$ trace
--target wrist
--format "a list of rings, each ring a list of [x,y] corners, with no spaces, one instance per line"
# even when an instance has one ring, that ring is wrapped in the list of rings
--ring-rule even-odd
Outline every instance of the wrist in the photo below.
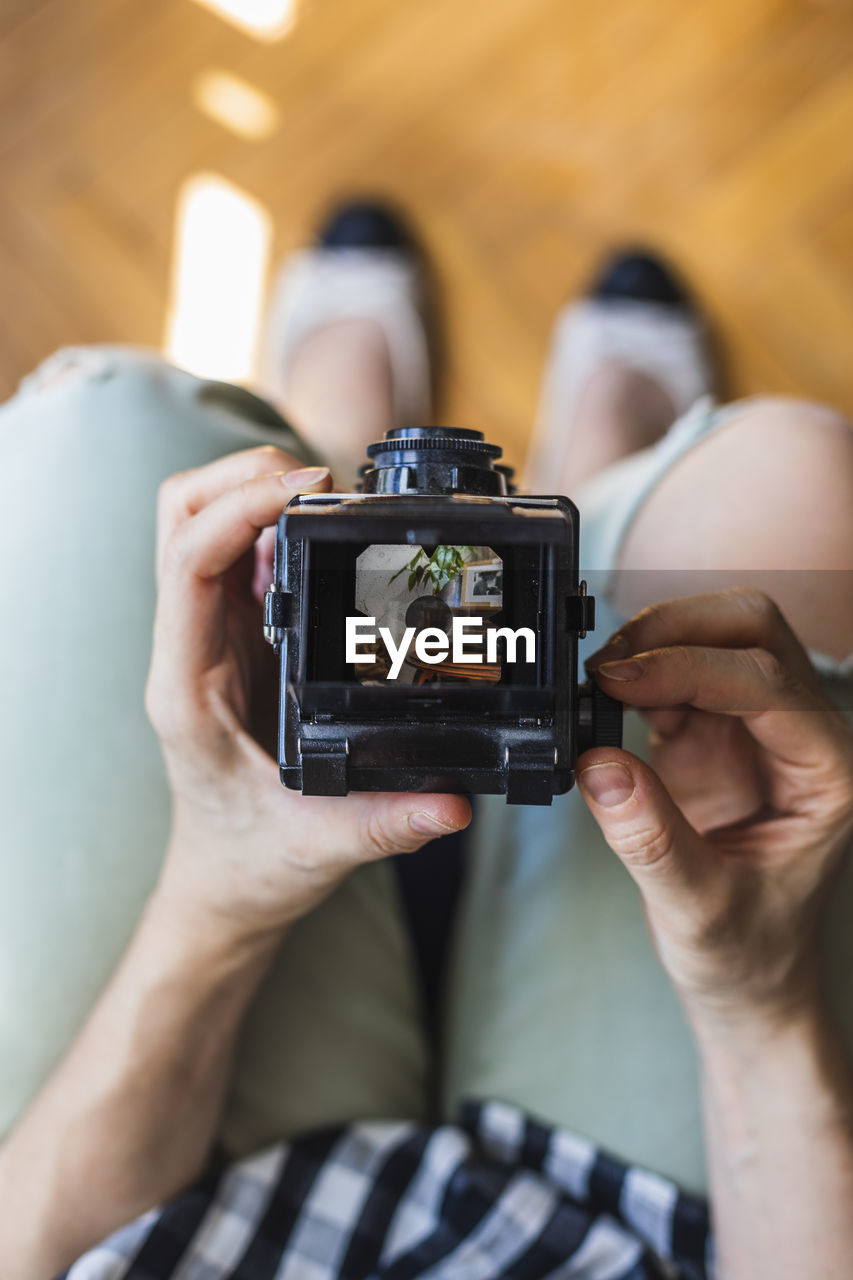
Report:
[[[729,1175],[739,1183],[760,1167],[768,1177],[772,1166],[790,1161],[790,1146],[806,1140],[805,1135],[819,1135],[820,1143],[829,1142],[836,1134],[850,1132],[853,1121],[853,1085],[848,1058],[832,1019],[822,1004],[795,1012],[784,1022],[755,1019],[727,1025],[701,1023],[694,1027],[706,1108],[706,1124],[710,1116]]]
[[[258,809],[241,812],[234,805],[208,812],[178,796],[174,799],[170,837],[156,892],[169,915],[184,921],[186,928],[201,935],[203,945],[240,952],[275,951],[291,924],[303,914],[298,890],[303,888],[291,874],[285,832],[279,833],[280,819],[275,822]]]
[[[778,1091],[793,1107],[808,1106],[813,1099],[810,1092],[801,1093],[792,1087],[798,1078],[820,1078],[837,1083],[849,1078],[849,1068],[836,1025],[819,991],[813,999],[792,1005],[783,1012],[740,1008],[722,1015],[719,1010],[709,1017],[707,1009],[687,1011],[703,1075],[709,1084],[730,1095],[753,1096],[759,1106]]]
[[[202,895],[195,895],[170,874],[166,867],[149,899],[143,922],[143,931],[152,938],[160,954],[166,961],[184,969],[197,969],[211,977],[227,978],[242,972],[263,974],[271,963],[285,932],[284,928],[262,929],[241,918],[239,914],[213,905]]]
[[[170,839],[157,890],[178,916],[187,916],[191,927],[212,936],[215,944],[240,949],[275,950],[292,924],[315,908],[339,884],[353,863],[318,855],[301,824],[294,822],[284,806],[281,811],[265,809],[263,797],[251,810],[226,815],[204,812],[181,798],[174,801]]]
[[[710,1044],[728,1040],[756,1045],[771,1041],[781,1034],[796,1029],[806,1032],[827,1016],[824,998],[820,958],[817,947],[811,947],[774,963],[772,958],[760,955],[715,966],[722,971],[712,979],[710,974],[704,974],[700,981],[689,982],[672,979],[675,990],[695,1037]]]
[[[696,1044],[702,1056],[717,1056],[730,1052],[755,1055],[773,1051],[779,1047],[797,1041],[823,1039],[828,1032],[831,1023],[821,996],[818,992],[813,999],[784,1005],[767,1006],[735,1001],[711,1004],[707,1002],[682,1001],[683,1007]]]

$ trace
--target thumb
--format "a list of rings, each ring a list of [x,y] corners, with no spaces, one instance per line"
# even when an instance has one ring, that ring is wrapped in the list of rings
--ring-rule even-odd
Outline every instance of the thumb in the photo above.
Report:
[[[471,820],[471,806],[465,797],[451,794],[379,794],[367,796],[358,829],[361,858],[372,860],[403,852],[413,852],[431,840],[466,827]]]
[[[636,881],[647,905],[653,909],[676,909],[695,899],[707,869],[702,839],[675,804],[660,779],[646,764],[630,753],[609,748],[587,751],[578,761],[578,783],[582,794],[605,839]]]

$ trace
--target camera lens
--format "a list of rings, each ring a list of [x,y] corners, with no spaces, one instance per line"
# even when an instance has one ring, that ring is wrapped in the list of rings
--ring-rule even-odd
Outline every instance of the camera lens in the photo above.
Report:
[[[361,491],[367,494],[443,495],[460,493],[487,496],[506,496],[512,475],[511,467],[493,465],[502,454],[501,448],[486,441],[482,432],[468,429],[427,426],[414,428],[401,428],[388,432],[382,440],[369,445],[366,451],[373,464],[362,469]]]

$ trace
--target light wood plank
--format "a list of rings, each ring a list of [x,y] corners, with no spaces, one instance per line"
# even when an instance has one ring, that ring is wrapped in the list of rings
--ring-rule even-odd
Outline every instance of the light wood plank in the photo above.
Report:
[[[383,192],[410,209],[435,264],[450,343],[441,413],[448,421],[480,427],[499,438],[511,462],[519,464],[531,429],[550,325],[562,301],[582,290],[602,255],[619,243],[644,241],[672,254],[706,307],[724,357],[730,393],[776,391],[826,398],[853,414],[848,337],[853,327],[853,28],[847,4],[807,4],[799,0],[617,0],[595,7],[572,0],[302,0],[294,32],[276,45],[257,43],[189,0],[9,0],[0,17],[0,292],[16,302],[0,316],[0,396],[58,342],[104,340],[158,342],[164,328],[176,197],[185,177],[204,168],[221,173],[262,200],[273,214],[278,252],[305,241],[329,201],[350,192]],[[274,98],[283,117],[279,134],[261,144],[242,141],[199,114],[192,101],[192,78],[210,67],[230,68]]]

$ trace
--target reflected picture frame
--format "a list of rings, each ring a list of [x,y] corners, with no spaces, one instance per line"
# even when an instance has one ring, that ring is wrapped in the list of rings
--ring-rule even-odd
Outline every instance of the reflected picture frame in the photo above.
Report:
[[[476,606],[483,609],[496,611],[502,608],[503,596],[503,564],[500,558],[486,560],[472,561],[463,566],[461,578],[461,606]]]

